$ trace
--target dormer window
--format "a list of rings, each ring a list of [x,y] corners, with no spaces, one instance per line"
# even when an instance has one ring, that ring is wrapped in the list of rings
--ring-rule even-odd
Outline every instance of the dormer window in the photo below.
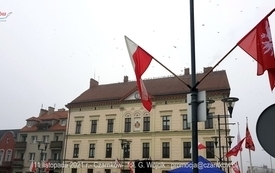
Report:
[[[46,120],[48,121],[43,121],[43,123],[48,123],[51,127],[52,123],[52,120]]]
[[[31,127],[37,122],[34,121],[27,121],[27,127]]]
[[[67,121],[66,119],[61,119],[60,121],[60,125],[63,126],[65,126]]]

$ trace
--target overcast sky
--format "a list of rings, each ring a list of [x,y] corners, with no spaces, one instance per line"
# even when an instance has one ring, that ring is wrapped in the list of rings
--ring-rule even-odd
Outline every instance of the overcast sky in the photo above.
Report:
[[[0,0],[0,14],[13,12],[6,20],[0,20],[0,58],[1,62],[0,75],[1,82],[0,89],[1,96],[0,103],[1,114],[0,129],[22,128],[25,124],[25,120],[32,116],[37,116],[41,107],[55,106],[55,108],[64,108],[66,104],[70,102],[89,87],[89,78],[95,78],[101,84],[123,82],[123,76],[128,75],[130,80],[135,80],[134,74],[124,40],[124,34],[142,47],[176,74],[183,74],[184,68],[190,67],[190,46],[189,1],[175,0],[171,1],[157,0],[103,0],[59,1],[49,0],[45,1],[29,0],[20,1],[10,0]],[[195,10],[196,68],[197,72],[202,72],[204,67],[213,66],[249,31],[267,14],[275,7],[275,0],[195,0]],[[256,151],[252,153],[253,165],[260,166],[264,164],[270,165],[269,156],[261,147],[256,136],[256,127],[257,120],[262,111],[275,102],[274,94],[270,89],[267,74],[256,76],[257,63],[238,47],[214,70],[226,70],[231,88],[231,95],[241,99],[236,104],[233,113],[232,122],[240,122],[240,129],[241,137],[245,136],[245,119],[249,117],[249,127],[256,146]],[[150,78],[167,76],[172,75],[158,64],[153,61],[142,78]],[[273,39],[275,37],[275,13],[269,17]],[[243,150],[243,163],[245,167],[249,164],[248,150]],[[237,125],[232,130],[231,135],[237,135]]]

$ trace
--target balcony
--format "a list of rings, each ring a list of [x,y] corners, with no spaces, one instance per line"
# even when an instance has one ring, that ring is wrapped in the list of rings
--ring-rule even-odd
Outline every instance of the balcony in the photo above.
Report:
[[[24,160],[22,159],[15,158],[13,161],[13,162],[12,166],[15,167],[23,167],[24,165]]]
[[[63,145],[63,141],[51,141],[50,145],[50,149],[62,149]]]
[[[0,162],[0,167],[11,167],[12,163],[11,161],[4,161]]]
[[[15,145],[15,149],[26,149],[26,147],[27,143],[25,142],[16,142]]]

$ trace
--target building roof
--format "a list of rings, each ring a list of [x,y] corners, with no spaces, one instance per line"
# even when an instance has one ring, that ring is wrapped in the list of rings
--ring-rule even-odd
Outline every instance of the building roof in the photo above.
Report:
[[[136,81],[128,81],[128,77],[126,76],[123,83],[116,83],[112,84],[98,85],[98,82],[93,79],[90,80],[90,88],[85,91],[81,94],[75,99],[71,102],[66,105],[68,108],[74,105],[85,104],[95,104],[115,102],[119,102],[124,101],[125,98],[137,90],[137,86]],[[168,77],[164,78],[151,79],[143,80],[148,93],[153,101],[165,97],[169,97],[169,96],[186,94],[190,92],[190,89],[181,81],[175,77]],[[225,70],[211,72],[198,86],[197,89],[200,91],[205,90],[208,92],[215,92],[230,93],[230,87],[227,76]],[[185,74],[178,77],[187,83],[187,84],[191,85],[191,76],[189,72],[189,69],[185,69]],[[197,74],[197,81],[204,77],[207,72],[212,68],[208,67],[204,68],[204,72]]]
[[[49,110],[41,109],[40,111],[40,115],[37,117],[32,117],[27,119],[26,121],[34,121],[35,123],[31,126],[24,126],[21,130],[20,128],[20,132],[32,132],[39,131],[46,126],[46,129],[42,129],[42,130],[53,131],[64,131],[66,130],[66,126],[62,126],[60,123],[61,118],[62,119],[66,119],[68,115],[68,111],[67,111],[64,109],[60,109],[56,111],[54,111],[54,108],[50,107],[49,106]],[[49,125],[51,126],[47,126],[47,122],[44,121],[51,121],[56,123]],[[39,128],[40,127],[42,128]]]

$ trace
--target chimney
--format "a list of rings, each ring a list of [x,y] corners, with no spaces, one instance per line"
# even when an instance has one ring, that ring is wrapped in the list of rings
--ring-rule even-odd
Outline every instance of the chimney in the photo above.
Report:
[[[55,108],[50,106],[48,108],[48,115],[52,114],[53,113]]]
[[[211,67],[204,67],[204,73],[210,72],[209,71],[213,68]]]
[[[124,76],[124,83],[128,82],[128,76]]]
[[[41,108],[40,111],[39,116],[40,116],[48,112],[47,110]]]
[[[95,80],[91,78],[90,81],[90,88],[97,86],[98,86],[98,81]]]
[[[189,68],[185,68],[184,71],[184,75],[190,75]]]

